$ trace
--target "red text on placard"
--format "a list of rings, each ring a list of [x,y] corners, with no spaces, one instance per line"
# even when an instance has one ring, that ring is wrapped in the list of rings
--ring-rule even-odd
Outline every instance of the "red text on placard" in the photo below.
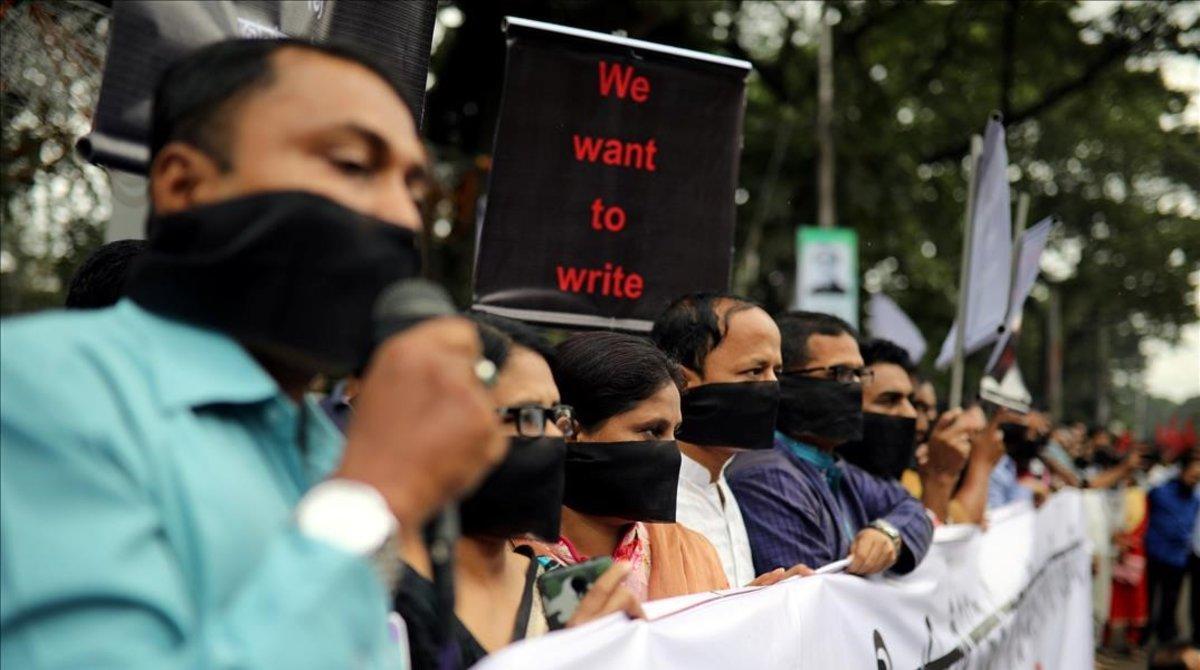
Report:
[[[596,198],[591,205],[592,219],[591,225],[594,230],[607,230],[611,232],[619,232],[625,227],[626,219],[625,211],[617,205],[605,206],[601,198]]]
[[[584,293],[636,300],[641,297],[644,287],[644,281],[641,275],[633,272],[626,274],[624,268],[618,264],[614,269],[612,263],[606,263],[602,269],[579,268],[560,265],[556,266],[557,283],[560,290],[565,292]]]
[[[584,136],[572,134],[575,159],[581,162],[599,163],[612,166],[619,166],[652,172],[656,170],[654,159],[658,149],[654,139],[650,139],[645,142],[634,142],[596,136]]]
[[[651,89],[649,80],[643,76],[636,76],[633,66],[625,66],[618,64],[610,64],[602,60],[599,64],[599,91],[601,96],[608,97],[614,88],[618,98],[623,99],[627,97],[638,103],[643,103],[648,99]]]

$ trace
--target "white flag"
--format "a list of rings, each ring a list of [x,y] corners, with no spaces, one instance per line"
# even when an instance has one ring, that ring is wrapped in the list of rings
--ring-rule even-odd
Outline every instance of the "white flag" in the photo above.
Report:
[[[1019,330],[1024,303],[1030,294],[1040,272],[1040,260],[1045,248],[1054,223],[1053,217],[1047,217],[1023,232],[1018,244],[1018,259],[1007,321],[1007,327],[1011,330]]]
[[[977,351],[995,339],[1005,321],[1009,295],[1012,251],[1012,230],[1010,193],[1007,172],[1008,165],[1004,127],[997,119],[990,119],[985,133],[983,153],[980,158],[972,225],[973,233],[969,265],[970,283],[967,298],[967,314],[964,355]],[[954,324],[943,344],[937,363],[938,369],[945,369],[953,360],[958,324]]]
[[[1040,272],[1040,260],[1054,223],[1053,217],[1047,217],[1023,232],[1018,241],[1017,248],[1017,265],[1011,293],[1007,318],[1005,322],[1006,330],[997,343],[984,369],[989,371],[993,370],[1009,343],[1020,331],[1024,304],[1030,294]]]
[[[882,293],[874,293],[871,298],[868,307],[868,318],[867,329],[872,337],[890,340],[907,351],[914,364],[919,363],[927,348],[926,340],[912,321],[894,301]]]

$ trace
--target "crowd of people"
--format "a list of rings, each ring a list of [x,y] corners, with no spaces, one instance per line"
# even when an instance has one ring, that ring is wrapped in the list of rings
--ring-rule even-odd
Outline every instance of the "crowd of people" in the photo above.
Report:
[[[923,562],[938,524],[987,524],[987,510],[1024,500],[1039,504],[1060,487],[1098,489],[1108,504],[1093,510],[1097,611],[1133,645],[1155,638],[1165,660],[1199,668],[1196,649],[1181,643],[1174,617],[1182,579],[1200,566],[1196,494],[1200,463],[1191,449],[1169,451],[1153,464],[1141,448],[1116,449],[1108,432],[978,402],[947,409],[902,347],[866,337],[837,317],[798,310],[772,315],[748,298],[724,293],[689,293],[666,305],[648,337],[610,332],[548,333],[518,321],[476,312],[421,321],[396,333],[375,333],[372,308],[383,287],[418,274],[419,201],[427,159],[408,106],[384,71],[349,50],[286,40],[217,42],[170,66],[158,88],[153,112],[150,241],[107,249],[79,270],[65,311],[4,321],[0,349],[3,508],[0,512],[0,657],[13,667],[401,667],[404,648],[416,668],[466,667],[513,642],[618,612],[637,618],[648,600],[743,586],[765,587],[847,558],[851,575],[907,574]],[[567,621],[555,621],[535,592],[539,577],[596,558],[612,559]],[[457,507],[461,533],[438,535],[448,507]],[[315,381],[333,382],[324,396],[311,394]]]

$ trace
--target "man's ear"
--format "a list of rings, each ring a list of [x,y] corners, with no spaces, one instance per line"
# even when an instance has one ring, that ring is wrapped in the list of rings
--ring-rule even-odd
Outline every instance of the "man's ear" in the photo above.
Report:
[[[698,374],[687,366],[679,365],[684,379],[684,390],[701,384],[702,380],[702,376]]]
[[[172,142],[163,147],[157,154],[150,168],[150,194],[153,211],[158,215],[166,215],[185,210],[220,199],[219,194],[225,173],[214,159],[196,147],[180,142]]]

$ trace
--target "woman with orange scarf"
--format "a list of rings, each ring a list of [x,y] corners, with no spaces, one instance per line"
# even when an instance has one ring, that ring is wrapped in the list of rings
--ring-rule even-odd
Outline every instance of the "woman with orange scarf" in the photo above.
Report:
[[[673,436],[681,421],[680,394],[682,379],[677,367],[648,341],[629,335],[596,332],[575,335],[557,346],[553,373],[564,402],[574,407],[575,432],[568,438],[562,533],[559,543],[536,545],[537,552],[553,563],[574,564],[602,554],[630,564],[632,568],[624,583],[639,599],[650,600],[729,587],[715,550],[704,537],[673,522],[680,458]]]

